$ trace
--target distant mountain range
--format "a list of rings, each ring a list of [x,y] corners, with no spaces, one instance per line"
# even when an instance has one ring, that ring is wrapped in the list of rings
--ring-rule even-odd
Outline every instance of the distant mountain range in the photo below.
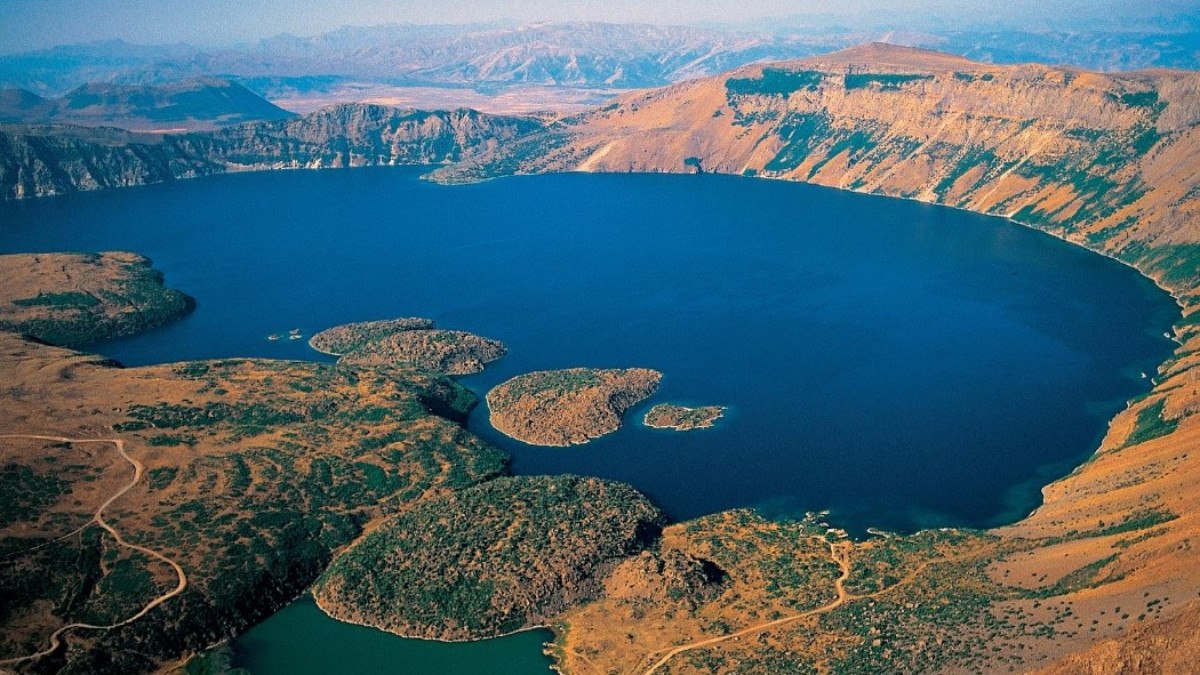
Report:
[[[392,25],[344,28],[311,37],[279,36],[236,48],[210,49],[185,45],[141,46],[112,41],[0,56],[0,86],[23,88],[41,96],[55,96],[92,81],[119,84],[160,84],[186,78],[219,74],[239,80],[270,99],[280,91],[323,91],[346,81],[381,82],[399,86],[468,87],[483,90],[522,86],[628,89],[653,87],[720,72],[755,62],[787,60],[823,53],[872,40],[935,48],[983,61],[1002,63],[1035,61],[1109,70],[1155,67],[1200,68],[1200,32],[1185,27],[1168,32],[894,32],[833,29],[817,32],[756,30],[743,32],[699,28],[581,22],[535,24],[515,27],[488,25],[448,26]]]
[[[82,85],[57,98],[47,99],[25,89],[0,89],[0,122],[25,124],[66,123],[87,126],[111,126],[140,131],[163,131],[209,129],[250,121],[281,120],[294,116],[239,84],[223,78],[199,77],[161,85],[128,85],[96,83]]]

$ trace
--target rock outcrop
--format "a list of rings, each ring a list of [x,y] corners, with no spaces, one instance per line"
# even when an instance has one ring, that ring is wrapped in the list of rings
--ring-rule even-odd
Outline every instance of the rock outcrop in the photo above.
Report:
[[[661,373],[644,368],[616,369],[571,368],[563,370],[539,371],[518,376],[495,387],[486,395],[491,423],[496,429],[509,436],[533,445],[562,446],[581,444],[617,430],[621,424],[621,418],[626,410],[655,392],[661,379]]]

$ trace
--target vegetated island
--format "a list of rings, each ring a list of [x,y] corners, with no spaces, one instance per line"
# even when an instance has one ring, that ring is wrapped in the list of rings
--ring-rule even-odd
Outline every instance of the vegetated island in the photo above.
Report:
[[[351,323],[331,328],[316,334],[310,340],[310,345],[316,350],[339,357],[339,363],[362,366],[405,366],[421,370],[452,375],[467,375],[482,371],[487,363],[498,359],[508,353],[504,343],[463,331],[438,329],[432,320],[414,317],[397,319]]]
[[[654,406],[647,412],[643,419],[643,423],[649,427],[659,429],[672,429],[678,431],[687,431],[699,429],[711,428],[723,415],[727,408],[720,406],[704,406],[694,408],[667,403],[663,403]]]
[[[662,376],[660,372],[644,368],[610,369],[572,368],[561,370],[538,371],[517,376],[493,388],[486,396],[492,427],[511,437],[533,445],[562,446],[581,444],[617,430],[624,412],[656,391]]]
[[[332,563],[313,589],[319,607],[335,618],[407,636],[448,640],[460,640],[493,637],[544,624],[563,611],[600,596],[605,576],[622,561],[653,543],[666,522],[662,512],[631,487],[617,482],[572,476],[502,477],[442,498],[428,500],[367,534]]]
[[[65,346],[81,345],[101,339],[129,335],[159,326],[189,313],[194,308],[194,300],[180,291],[163,287],[163,276],[152,268],[149,258],[129,252],[98,253],[0,254],[0,330],[23,333],[53,344]]]

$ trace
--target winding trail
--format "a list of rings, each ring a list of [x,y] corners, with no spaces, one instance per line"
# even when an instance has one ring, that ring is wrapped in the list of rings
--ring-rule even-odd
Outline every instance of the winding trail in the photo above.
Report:
[[[960,555],[927,560],[915,567],[898,582],[874,592],[860,595],[848,593],[844,587],[844,582],[848,579],[850,571],[850,552],[854,546],[850,541],[830,542],[830,552],[832,559],[842,568],[842,574],[835,582],[837,598],[823,606],[797,614],[754,625],[730,634],[681,645],[672,649],[645,671],[643,675],[652,675],[676,655],[688,651],[717,644],[725,641],[829,612],[851,600],[874,599],[912,583],[926,569],[932,565],[953,562],[977,555],[970,552]]]
[[[709,646],[771,628],[829,612],[856,597],[849,594],[844,587],[844,582],[848,579],[850,572],[849,552],[852,545],[847,541],[830,542],[830,556],[841,568],[842,572],[835,582],[837,597],[823,606],[749,627],[732,633],[679,646],[672,649],[645,671],[643,675],[652,675],[678,654],[700,648]]]
[[[72,629],[109,630],[127,625],[143,617],[156,607],[184,592],[189,584],[184,569],[173,560],[152,549],[127,542],[116,529],[104,519],[103,513],[106,508],[138,484],[144,472],[144,465],[126,453],[124,440],[118,439],[75,439],[45,435],[1,434],[0,438],[20,438],[73,444],[92,443],[111,443],[122,458],[133,466],[134,474],[131,481],[111,496],[96,509],[91,520],[84,527],[94,522],[111,535],[118,545],[141,553],[163,562],[172,567],[179,580],[175,588],[153,599],[137,613],[117,623],[106,625],[99,625],[75,622],[60,627],[49,636],[50,645],[45,649],[27,656],[0,660],[0,667],[40,658],[54,652],[61,646],[64,633]]]

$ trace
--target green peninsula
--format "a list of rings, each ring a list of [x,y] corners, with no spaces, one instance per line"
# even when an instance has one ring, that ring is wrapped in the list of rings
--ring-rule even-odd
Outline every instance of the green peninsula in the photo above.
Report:
[[[182,292],[164,287],[162,274],[153,269],[149,258],[129,252],[98,253],[0,254],[0,330],[22,333],[56,345],[69,346],[80,345],[102,339],[129,335],[154,328],[185,315],[194,308],[194,300]]]
[[[599,597],[607,573],[628,556],[636,554],[652,542],[666,521],[662,513],[634,489],[621,483],[573,476],[502,477],[442,498],[425,501],[366,535],[332,563],[313,589],[319,605],[332,617],[408,636],[452,640],[492,637],[543,624],[567,609]]]

